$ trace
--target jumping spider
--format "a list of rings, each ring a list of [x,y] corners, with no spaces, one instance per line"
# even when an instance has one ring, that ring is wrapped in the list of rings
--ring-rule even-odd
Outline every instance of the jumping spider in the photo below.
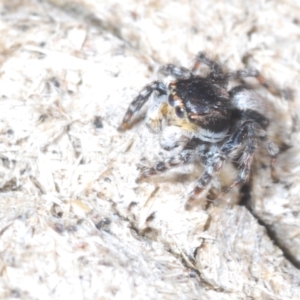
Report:
[[[127,129],[131,120],[140,110],[155,91],[155,96],[147,113],[146,124],[153,133],[160,134],[160,144],[162,148],[169,151],[178,148],[178,153],[158,163],[153,167],[143,169],[137,180],[138,181],[166,171],[171,168],[179,166],[198,159],[204,167],[204,171],[197,181],[193,190],[189,193],[187,206],[203,192],[215,175],[219,172],[226,160],[232,160],[239,155],[239,170],[236,178],[229,187],[223,190],[219,198],[230,191],[233,187],[246,181],[249,176],[255,150],[261,142],[267,150],[271,158],[271,167],[274,162],[278,153],[278,148],[267,136],[266,130],[269,123],[264,111],[261,97],[254,91],[243,85],[236,86],[227,92],[227,87],[230,80],[240,80],[246,77],[256,77],[260,84],[271,90],[257,70],[247,69],[224,73],[218,63],[211,60],[203,53],[199,53],[196,57],[196,61],[192,70],[170,64],[161,67],[160,72],[165,75],[172,75],[176,79],[167,85],[160,81],[155,81],[145,86],[140,93],[131,103],[119,128],[121,130]],[[204,77],[194,74],[201,63],[207,65],[210,69],[210,73]]]

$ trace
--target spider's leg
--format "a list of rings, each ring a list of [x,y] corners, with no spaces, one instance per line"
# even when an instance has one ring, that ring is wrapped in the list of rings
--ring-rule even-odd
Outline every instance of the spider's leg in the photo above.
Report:
[[[225,79],[226,77],[228,81],[231,80],[237,80],[242,79],[248,77],[256,77],[260,76],[258,70],[251,68],[245,68],[247,69],[243,69],[234,71],[230,71],[225,74]]]
[[[270,85],[264,77],[258,72],[258,74],[254,77],[258,80],[259,84],[260,84],[265,88],[272,94],[276,96],[280,96],[281,95],[281,91],[280,90],[275,88],[275,87]]]
[[[245,148],[241,157],[240,162],[238,175],[231,185],[224,190],[219,196],[219,200],[226,194],[234,187],[238,185],[247,181],[249,177],[251,170],[251,166],[253,161],[253,157],[258,144],[259,140],[264,140],[267,144],[267,149],[272,159],[271,163],[276,157],[278,152],[277,146],[270,141],[266,136],[265,130],[257,123],[251,120],[244,121],[244,123],[237,127],[237,131],[233,134],[231,139],[226,142],[221,149],[223,152],[228,154],[238,147],[238,145],[245,144]]]
[[[233,80],[237,80],[249,77],[253,77],[257,79],[258,82],[272,94],[277,96],[280,95],[280,91],[274,87],[271,86],[264,77],[260,74],[258,70],[250,68],[248,68],[244,69],[235,71],[231,71],[225,74],[225,79],[226,77],[227,81]]]
[[[195,72],[199,67],[201,63],[207,65],[211,70],[211,75],[213,75],[213,77],[223,77],[223,72],[221,66],[216,62],[208,58],[204,53],[200,52],[201,53],[198,53],[196,57],[196,61],[192,69],[192,72]]]
[[[220,150],[218,148],[212,149],[208,152],[203,151],[200,155],[201,159],[204,163],[205,169],[202,175],[197,181],[193,191],[189,194],[187,203],[186,204],[186,208],[190,207],[191,202],[195,200],[205,189],[208,185],[213,177],[219,172],[228,156],[236,150],[243,142],[245,138],[245,134],[247,131],[247,122],[244,122],[244,124],[241,124],[235,128],[237,128],[235,132],[231,135],[227,142],[222,146]],[[256,139],[250,139],[250,141],[254,143],[250,145],[249,144],[248,155],[243,161],[245,162],[245,167],[241,171],[238,177],[225,193],[229,192],[231,188],[240,183],[240,180],[243,178],[247,179],[252,161],[253,157],[251,150],[254,152],[256,144],[255,145]],[[218,200],[214,200],[214,202],[218,203]],[[224,193],[220,194],[223,196]]]
[[[279,150],[278,146],[274,144],[271,140],[266,137],[264,140],[266,145],[267,150],[269,154],[271,157],[271,167],[273,167],[276,161],[277,156],[279,152]]]
[[[189,193],[187,201],[187,202],[185,206],[187,209],[193,201],[204,191],[211,181],[214,176],[219,172],[223,165],[226,159],[226,156],[220,151],[216,148],[215,151],[211,150],[212,151],[207,152],[207,154],[204,153],[199,155],[203,155],[202,160],[204,159],[205,169],[201,176],[196,182],[196,184],[193,190]]]
[[[224,191],[220,194],[218,198],[222,199],[225,194],[229,193],[232,188],[247,181],[249,177],[251,171],[251,167],[253,160],[254,153],[257,147],[257,138],[254,136],[248,136],[247,141],[246,140],[247,145],[243,152],[242,157],[241,155],[240,162],[238,175],[236,178],[231,184],[230,186],[226,187]]]
[[[159,70],[159,72],[167,76],[170,75],[174,76],[177,79],[188,79],[192,77],[192,73],[187,68],[179,66],[177,66],[173,64],[169,64],[162,66]]]
[[[174,167],[175,167],[188,163],[192,155],[193,151],[190,149],[184,149],[179,153],[158,163],[153,167],[149,168],[144,168],[135,182],[139,182],[149,177],[166,171]]]
[[[271,140],[266,137],[263,139],[266,145],[266,148],[271,158],[270,169],[271,167],[271,177],[275,183],[276,182],[278,181],[278,178],[277,178],[274,166],[276,161],[277,156],[279,152],[279,150],[278,146],[274,144]]]
[[[139,112],[142,107],[146,102],[154,91],[157,91],[159,96],[163,95],[167,95],[167,89],[163,82],[157,81],[155,81],[145,86],[140,93],[131,103],[124,117],[120,126],[119,125],[119,130],[126,130],[133,116]]]

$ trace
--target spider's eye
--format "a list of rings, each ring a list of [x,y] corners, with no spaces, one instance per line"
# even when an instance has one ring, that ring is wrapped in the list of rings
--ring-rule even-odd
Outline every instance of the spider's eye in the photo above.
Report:
[[[176,115],[180,118],[183,118],[184,116],[184,110],[180,107],[176,107],[175,110]]]

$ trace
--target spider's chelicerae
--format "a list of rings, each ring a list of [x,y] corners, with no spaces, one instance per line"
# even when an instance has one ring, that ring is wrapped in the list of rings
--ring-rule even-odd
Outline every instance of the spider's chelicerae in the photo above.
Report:
[[[235,186],[248,180],[255,151],[259,144],[264,145],[270,156],[272,165],[278,153],[278,148],[268,137],[266,132],[269,122],[265,115],[263,101],[255,91],[243,85],[237,86],[228,91],[227,87],[230,80],[238,80],[247,77],[256,77],[261,84],[270,89],[260,74],[255,69],[245,69],[236,71],[224,72],[218,63],[211,60],[203,53],[198,53],[195,64],[192,70],[170,64],[161,67],[160,72],[165,75],[171,75],[176,79],[167,85],[160,81],[155,81],[145,86],[140,93],[131,103],[120,126],[120,130],[127,129],[132,118],[137,114],[153,93],[155,93],[146,117],[146,123],[151,131],[160,135],[160,144],[163,149],[168,150],[178,149],[177,153],[152,167],[143,169],[137,180],[139,181],[166,171],[171,168],[185,164],[198,159],[204,167],[204,171],[196,182],[194,189],[189,193],[187,206],[202,193],[209,184],[211,180],[220,170],[225,162],[233,159],[239,155],[239,170],[236,179],[223,192],[219,197],[228,192]],[[210,73],[205,77],[194,74],[201,63],[207,65],[210,69]]]

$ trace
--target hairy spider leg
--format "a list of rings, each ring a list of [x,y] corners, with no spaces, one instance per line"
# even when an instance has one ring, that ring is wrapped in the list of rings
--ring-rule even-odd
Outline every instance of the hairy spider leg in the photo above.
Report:
[[[235,71],[231,71],[225,74],[225,79],[226,77],[227,81],[234,80],[242,79],[248,77],[252,77],[256,78],[260,85],[261,85],[265,88],[272,94],[276,96],[280,95],[280,91],[270,85],[267,81],[260,73],[258,70],[250,68],[246,68],[248,69],[244,69]]]
[[[247,131],[247,125],[245,126],[237,126],[237,130],[233,133],[227,142],[222,146],[220,150],[212,151],[209,152],[205,151],[201,151],[199,154],[206,168],[200,177],[196,182],[194,189],[189,193],[187,202],[185,206],[187,208],[189,208],[192,202],[204,191],[211,181],[214,176],[220,171],[229,155],[241,145],[245,138],[245,135]],[[219,196],[217,200],[213,201],[218,204],[219,199],[231,190],[235,186],[240,183],[244,179],[246,180],[248,177],[253,157],[253,153],[256,147],[255,139],[250,139],[247,155],[243,155],[244,159],[240,162],[242,167],[236,180],[223,192]]]
[[[188,209],[193,201],[198,198],[199,195],[204,191],[211,181],[214,176],[221,170],[226,159],[226,157],[221,151],[217,150],[208,154],[207,155],[207,151],[202,151],[200,150],[199,154],[203,161],[205,166],[205,169],[201,176],[197,180],[193,190],[189,193],[185,208]]]
[[[271,157],[271,161],[270,166],[271,177],[274,182],[277,182],[278,180],[278,178],[275,171],[275,166],[274,168],[279,151],[279,149],[277,145],[275,144],[266,136],[263,140],[265,142],[266,146],[268,152]]]
[[[228,155],[241,144],[245,143],[246,146],[240,159],[239,164],[239,170],[238,175],[231,185],[226,188],[218,197],[220,200],[226,194],[234,187],[247,181],[249,177],[251,171],[251,167],[255,151],[257,149],[258,141],[260,137],[256,135],[257,130],[264,133],[265,136],[266,133],[258,124],[253,122],[248,121],[243,124],[238,129],[235,136],[236,137],[235,141],[230,139],[227,143],[225,143],[221,150]]]
[[[196,61],[192,69],[192,73],[194,73],[199,67],[201,63],[205,64],[206,65],[211,69],[211,74],[209,75],[213,78],[215,77],[219,78],[222,78],[224,75],[221,66],[216,62],[208,58],[204,53],[200,52],[199,52],[196,57]]]
[[[249,68],[245,68],[247,69],[243,69],[235,71],[231,71],[227,72],[224,76],[228,81],[232,80],[236,80],[248,77],[255,77],[259,76],[259,72],[255,69]]]
[[[272,142],[269,138],[265,137],[264,140],[265,141],[267,150],[271,157],[271,167],[273,168],[276,161],[277,156],[279,152],[279,149],[277,145]]]
[[[193,152],[192,149],[186,149],[185,147],[185,149],[176,155],[173,156],[165,159],[165,160],[158,163],[153,167],[149,168],[144,168],[137,179],[136,178],[136,182],[139,182],[149,177],[166,171],[172,168],[188,163],[191,157]]]
[[[144,168],[136,181],[140,181],[157,174],[162,173],[172,168],[188,163],[194,155],[196,149],[199,145],[199,143],[203,143],[202,141],[196,138],[192,138],[190,139],[183,134],[179,138],[182,142],[181,146],[185,147],[177,154],[168,158],[163,161],[157,163],[154,167],[148,168]],[[168,144],[168,146],[165,150],[169,151],[179,146],[176,142],[172,144]]]
[[[247,181],[249,177],[251,171],[251,167],[255,151],[258,145],[259,140],[265,141],[267,145],[267,150],[271,157],[271,167],[275,161],[276,157],[278,153],[278,149],[276,145],[267,138],[266,132],[260,125],[255,122],[248,120],[239,126],[235,133],[232,136],[223,146],[220,150],[228,156],[231,153],[241,144],[247,144],[240,159],[239,171],[238,175],[231,185],[224,190],[218,197],[220,200],[226,194],[234,187]]]
[[[139,94],[131,103],[125,115],[119,128],[120,131],[126,130],[133,116],[139,112],[142,107],[147,101],[152,93],[157,90],[159,96],[163,95],[167,95],[167,89],[163,82],[157,81],[155,81],[145,86]]]
[[[163,66],[159,69],[159,71],[160,73],[167,76],[170,75],[171,75],[177,79],[189,79],[193,76],[191,72],[187,68],[179,66],[177,66],[173,64],[167,64]]]

